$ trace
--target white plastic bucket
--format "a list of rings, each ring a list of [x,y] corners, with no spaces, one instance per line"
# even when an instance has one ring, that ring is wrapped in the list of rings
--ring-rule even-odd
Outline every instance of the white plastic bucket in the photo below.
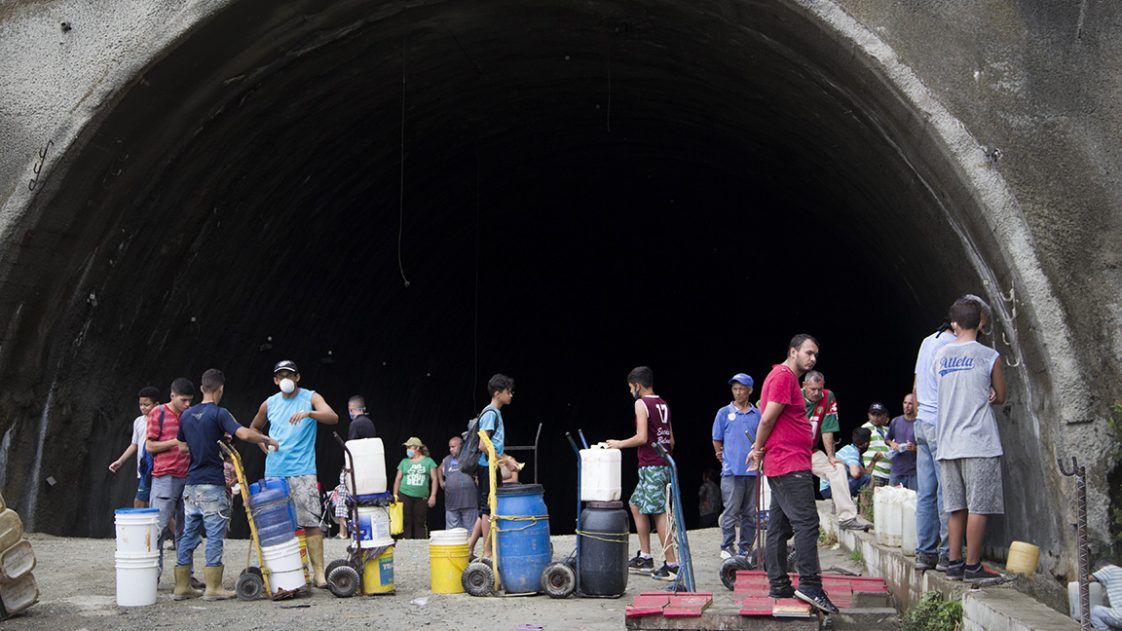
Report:
[[[25,539],[0,553],[0,578],[5,582],[10,582],[32,571],[37,563],[30,543]]]
[[[1079,582],[1074,581],[1068,583],[1069,613],[1070,617],[1076,619],[1080,618]],[[1106,606],[1102,583],[1096,582],[1089,583],[1089,604],[1092,609],[1096,606]]]
[[[390,531],[391,527],[389,513],[386,507],[380,506],[359,506],[358,511],[358,523],[360,544],[360,548],[374,548],[394,545]]]
[[[903,554],[907,556],[914,556],[916,547],[918,543],[916,525],[916,507],[917,503],[916,492],[905,489],[903,502],[901,506],[902,518],[901,546]]]
[[[387,489],[387,481],[384,448],[381,438],[368,438],[346,441],[346,446],[355,461],[352,465],[350,457],[346,457],[346,467],[353,468],[356,488],[352,488],[350,475],[344,477],[345,483],[351,495],[365,495],[385,493]]]
[[[300,553],[300,547],[297,539],[293,537],[289,542],[261,548],[265,566],[269,569],[270,588],[275,592],[279,590],[293,591],[306,587],[304,571]]]
[[[143,508],[141,509],[119,509],[115,511],[116,539],[116,553],[127,555],[144,554],[157,552],[159,510],[155,508]]]
[[[467,544],[469,539],[469,534],[467,530],[463,528],[454,528],[456,529],[431,531],[430,536],[430,545],[437,546],[450,546]]]
[[[609,449],[605,443],[598,443],[587,449],[580,450],[581,468],[581,501],[618,501],[621,497],[621,454],[619,449]]]
[[[885,487],[885,493],[884,505],[887,512],[885,518],[886,535],[885,545],[896,547],[901,546],[902,524],[902,495],[901,490],[894,487]]]
[[[11,583],[0,584],[0,601],[8,615],[12,615],[23,612],[38,601],[39,591],[33,575],[29,573]],[[155,588],[153,582],[153,594]]]
[[[159,574],[159,552],[138,554],[116,553],[116,593],[118,607],[136,607],[153,605],[156,601],[157,585]]]

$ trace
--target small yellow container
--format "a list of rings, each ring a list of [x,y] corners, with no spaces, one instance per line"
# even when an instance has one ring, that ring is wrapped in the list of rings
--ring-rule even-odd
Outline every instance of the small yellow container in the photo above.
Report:
[[[363,574],[363,590],[366,595],[391,594],[395,592],[394,575],[394,549],[391,545],[381,555],[366,562]]]
[[[390,524],[390,535],[401,535],[404,531],[404,509],[402,503],[396,501],[389,506]]]
[[[1022,574],[1028,576],[1035,574],[1039,558],[1040,551],[1038,546],[1024,542],[1018,541],[1013,541],[1009,547],[1006,568],[1007,572],[1013,572]]]
[[[431,582],[431,591],[435,593],[451,594],[464,592],[461,579],[462,575],[468,564],[469,558],[468,544],[450,545],[439,545],[431,544],[429,549]]]

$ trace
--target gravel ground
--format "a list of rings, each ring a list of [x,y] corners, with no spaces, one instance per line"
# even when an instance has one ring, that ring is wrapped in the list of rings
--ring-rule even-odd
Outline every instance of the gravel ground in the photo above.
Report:
[[[312,596],[278,603],[265,600],[247,603],[234,600],[209,603],[198,600],[176,602],[171,599],[173,580],[170,570],[162,577],[156,605],[142,608],[117,608],[115,600],[114,540],[70,538],[31,535],[38,562],[34,572],[40,588],[40,602],[23,615],[4,622],[3,629],[49,631],[119,629],[294,629],[309,630],[369,627],[509,630],[523,623],[533,623],[550,630],[594,631],[624,628],[624,609],[635,593],[662,589],[666,584],[646,577],[631,575],[627,596],[617,599],[581,599],[553,600],[544,596],[475,598],[465,595],[435,595],[429,591],[427,541],[400,541],[395,552],[396,595],[337,599],[325,590],[314,590]],[[719,598],[729,594],[719,582],[719,530],[705,529],[689,532],[699,591],[711,591]],[[244,566],[249,542],[230,539],[225,545],[226,587],[231,590],[238,573]],[[834,546],[819,550],[823,568],[841,568],[857,574],[860,570],[844,551]],[[344,557],[345,541],[328,540],[324,556],[329,560]],[[573,536],[555,536],[553,545],[559,557],[568,554],[574,546]],[[196,573],[201,575],[202,547],[196,551]],[[639,549],[633,534],[630,550]],[[174,563],[172,555],[165,553],[168,564]]]

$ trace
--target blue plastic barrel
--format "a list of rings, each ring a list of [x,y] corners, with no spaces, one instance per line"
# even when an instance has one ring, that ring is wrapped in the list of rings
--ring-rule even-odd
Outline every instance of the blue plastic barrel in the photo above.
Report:
[[[250,505],[260,542],[263,547],[285,543],[295,537],[296,523],[295,510],[290,498],[288,482],[283,478],[267,478],[250,485]]]
[[[548,515],[542,486],[535,484],[518,484],[501,486],[496,493],[497,506],[496,523],[497,527],[498,567],[502,583],[507,593],[532,593],[541,591],[540,577],[545,567],[551,563],[552,555]]]

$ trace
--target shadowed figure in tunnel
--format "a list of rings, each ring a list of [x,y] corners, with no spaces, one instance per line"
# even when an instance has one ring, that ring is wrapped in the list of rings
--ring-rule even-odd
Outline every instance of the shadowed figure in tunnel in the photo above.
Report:
[[[263,402],[251,423],[252,428],[262,432],[268,424],[268,433],[279,445],[271,451],[263,443],[261,447],[266,453],[265,477],[286,477],[296,511],[297,527],[305,529],[309,559],[312,565],[316,587],[323,588],[327,586],[324,571],[322,532],[319,527],[322,510],[317,483],[316,443],[317,423],[333,425],[338,423],[338,417],[322,396],[314,391],[299,387],[300,375],[295,361],[283,360],[274,366],[274,382],[280,390]]]
[[[756,536],[757,470],[749,470],[747,456],[751,449],[751,442],[748,436],[755,436],[759,422],[759,410],[748,401],[754,385],[753,379],[745,373],[738,373],[729,380],[733,401],[718,410],[714,419],[711,438],[716,458],[721,464],[720,490],[724,509],[720,517],[721,536],[720,557],[726,559],[738,554],[748,554],[753,546]],[[738,546],[734,547],[738,527],[740,538]]]
[[[216,369],[208,369],[200,378],[203,401],[187,409],[181,416],[177,438],[180,452],[190,455],[190,465],[183,492],[185,519],[183,534],[176,550],[175,587],[174,600],[182,600],[200,595],[190,585],[194,551],[200,543],[204,529],[207,536],[204,601],[230,599],[234,594],[223,589],[223,542],[230,515],[231,500],[227,493],[222,454],[218,444],[227,434],[251,442],[276,447],[276,441],[252,428],[242,427],[227,409],[218,406],[224,394],[224,374]]]
[[[817,549],[819,525],[812,475],[812,450],[815,436],[806,413],[805,399],[799,385],[799,377],[814,367],[817,361],[819,346],[814,337],[800,333],[790,340],[786,361],[774,366],[764,381],[759,402],[762,411],[757,439],[749,456],[757,467],[762,463],[771,491],[771,499],[765,556],[772,598],[800,598],[827,614],[839,611],[823,590]],[[794,534],[800,586],[795,590],[788,575],[787,558],[787,540]]]
[[[833,392],[825,388],[825,379],[823,373],[812,369],[804,375],[802,392],[807,415],[815,435],[815,449],[812,453],[812,473],[830,485],[840,486],[846,483],[847,478],[844,464],[837,458],[835,450],[835,434],[840,431],[837,399]],[[832,496],[832,500],[840,528],[850,530],[868,530],[872,525],[858,517],[856,505],[850,496],[843,493]]]
[[[980,300],[974,296],[958,299],[951,307],[949,317],[956,339],[939,350],[929,368],[935,374],[938,396],[938,461],[942,479],[944,508],[948,514],[948,557],[947,578],[981,584],[1002,580],[1001,576],[982,567],[981,558],[988,516],[1003,514],[1002,459],[1003,451],[996,419],[991,406],[1003,404],[1005,397],[1005,383],[1000,353],[977,342],[978,331],[988,322]],[[966,541],[966,559],[962,558],[962,541]]]
[[[170,527],[174,533],[174,540],[177,548],[183,532],[183,490],[190,463],[189,455],[180,451],[177,437],[181,414],[190,406],[195,394],[194,384],[186,378],[178,378],[172,381],[169,402],[152,408],[148,416],[145,448],[153,457],[151,500],[152,507],[159,510],[158,528],[160,533],[158,545],[161,574],[163,565],[163,543],[166,538],[165,529]]]
[[[159,404],[160,393],[158,389],[152,386],[146,386],[138,392],[138,407],[141,414],[133,420],[131,440],[130,444],[120,456],[109,465],[109,470],[115,474],[135,453],[136,459],[136,472],[138,485],[133,504],[133,508],[147,508],[150,498],[152,458],[145,448],[147,429],[147,416],[153,407]]]
[[[350,422],[348,429],[348,440],[353,440],[371,438],[377,437],[377,433],[373,422],[367,414],[365,399],[360,395],[352,395],[348,401],[348,414]]]
[[[632,437],[621,440],[607,440],[608,447],[613,449],[638,448],[639,480],[629,502],[641,548],[629,564],[631,571],[642,572],[650,571],[652,577],[661,580],[672,581],[677,577],[678,565],[675,551],[671,545],[669,520],[666,511],[666,489],[671,481],[671,471],[669,466],[651,445],[656,442],[671,454],[675,443],[668,404],[653,391],[653,370],[645,365],[632,370],[626,379],[632,397],[636,432]],[[655,571],[650,545],[651,521],[653,517],[665,558],[664,564]]]

